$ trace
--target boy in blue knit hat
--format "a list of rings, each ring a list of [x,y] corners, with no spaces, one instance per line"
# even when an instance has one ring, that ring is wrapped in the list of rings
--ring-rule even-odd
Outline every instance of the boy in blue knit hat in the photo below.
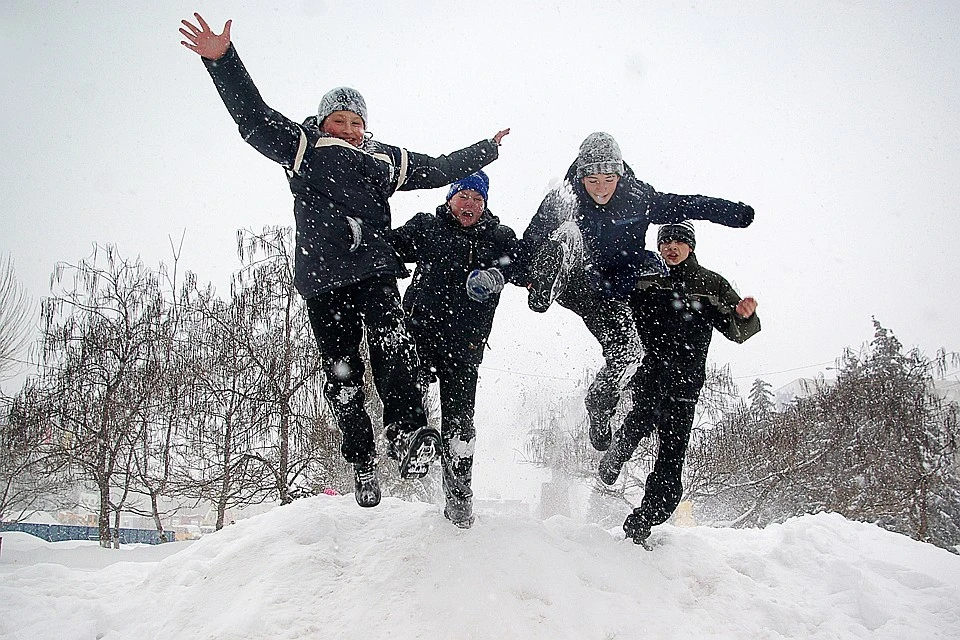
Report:
[[[471,483],[476,430],[474,424],[475,402],[479,368],[505,280],[513,276],[518,241],[512,229],[500,223],[487,207],[489,179],[480,171],[452,183],[445,202],[432,213],[419,213],[401,227],[391,231],[388,238],[403,262],[417,264],[411,284],[404,293],[403,306],[408,318],[407,324],[415,339],[426,381],[439,380],[441,412],[441,454],[445,500],[444,516],[458,527],[469,528],[474,522]]]

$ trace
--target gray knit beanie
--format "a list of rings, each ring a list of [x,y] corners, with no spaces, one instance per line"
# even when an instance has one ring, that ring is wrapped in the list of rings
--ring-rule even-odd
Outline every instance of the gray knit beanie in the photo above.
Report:
[[[611,134],[603,132],[596,132],[591,134],[581,143],[577,160],[577,178],[598,174],[610,174],[623,175],[624,170],[621,152],[618,144]]]
[[[367,109],[363,96],[356,90],[349,87],[337,87],[327,92],[322,98],[318,108],[318,121],[322,125],[324,119],[335,111],[350,111],[360,116],[366,128],[368,124]]]

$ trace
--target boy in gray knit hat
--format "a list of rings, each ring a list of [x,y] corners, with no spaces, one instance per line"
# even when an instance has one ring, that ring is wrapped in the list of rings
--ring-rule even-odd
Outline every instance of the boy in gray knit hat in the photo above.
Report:
[[[576,164],[577,168],[576,174],[578,179],[582,179],[587,176],[609,174],[623,176],[624,168],[620,148],[613,136],[604,132],[597,132],[591,134],[581,143]]]
[[[587,391],[585,402],[589,418],[591,444],[599,451],[607,450],[611,437],[611,419],[616,411],[626,376],[639,360],[641,349],[634,316],[625,301],[641,276],[664,271],[660,257],[645,249],[645,237],[649,225],[677,223],[690,219],[702,219],[733,227],[746,227],[753,221],[754,209],[742,203],[697,195],[685,196],[657,192],[652,186],[637,179],[622,157],[619,143],[607,132],[593,132],[584,139],[563,183],[547,195],[520,240],[520,260],[529,291],[528,304],[533,311],[545,312],[555,300],[578,315],[600,344],[605,362]]]
[[[415,345],[405,326],[396,279],[408,273],[384,237],[392,224],[388,198],[397,191],[440,187],[474,173],[497,158],[499,144],[509,129],[438,159],[372,140],[367,134],[368,113],[364,99],[354,88],[338,87],[324,95],[315,114],[299,124],[266,105],[230,41],[230,20],[217,35],[199,14],[194,14],[198,25],[182,20],[183,45],[199,55],[246,143],[285,169],[294,201],[296,236],[294,283],[305,302],[325,375],[323,395],[343,436],[341,454],[354,467],[355,499],[364,508],[378,505],[381,495],[377,472],[378,460],[372,421],[365,408],[364,373],[368,365],[381,400],[389,455],[398,461],[401,477],[423,477],[436,457],[440,446],[439,432],[427,426],[417,374],[419,366]],[[368,363],[362,356],[361,343],[365,338],[369,351]]]

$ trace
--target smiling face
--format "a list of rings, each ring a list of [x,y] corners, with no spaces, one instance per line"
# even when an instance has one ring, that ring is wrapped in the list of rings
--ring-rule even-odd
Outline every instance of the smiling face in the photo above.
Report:
[[[604,205],[609,202],[614,194],[620,179],[619,175],[615,174],[592,174],[582,178],[582,182],[586,191],[597,205]]]
[[[659,250],[661,255],[669,266],[675,266],[681,263],[687,259],[692,251],[690,247],[686,242],[675,240],[670,240],[659,245]]]
[[[477,223],[484,211],[485,207],[485,203],[484,199],[480,193],[471,189],[464,189],[453,195],[448,202],[448,204],[454,216],[460,223],[463,227],[469,227]]]
[[[365,131],[365,127],[363,119],[357,114],[351,111],[340,110],[330,113],[323,121],[321,128],[323,132],[347,142],[354,146],[359,148],[362,144]]]

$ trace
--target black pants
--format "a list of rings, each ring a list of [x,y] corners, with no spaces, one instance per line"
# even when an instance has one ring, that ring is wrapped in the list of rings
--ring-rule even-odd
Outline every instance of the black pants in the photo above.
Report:
[[[629,461],[642,439],[657,431],[659,447],[653,471],[647,476],[642,503],[634,511],[649,526],[659,525],[669,519],[679,504],[683,494],[682,471],[694,419],[699,390],[693,391],[685,382],[688,378],[681,373],[665,371],[644,360],[631,382],[633,390],[633,408],[626,417],[623,425],[614,438],[611,446],[622,461]]]
[[[325,379],[324,396],[343,435],[341,453],[347,461],[354,464],[369,461],[377,455],[371,420],[365,408],[364,379],[365,365],[360,351],[365,330],[373,381],[384,408],[383,423],[389,427],[406,431],[426,426],[426,419],[422,403],[422,392],[417,375],[419,364],[413,340],[406,329],[395,277],[379,277],[336,289],[307,300],[310,321],[319,347]]]
[[[642,351],[632,310],[626,303],[602,297],[588,289],[584,276],[580,273],[575,275],[559,300],[560,304],[580,316],[587,328],[600,344],[604,360],[604,364],[589,387],[586,396],[585,403],[589,412],[603,420],[609,419],[615,411],[626,383],[625,377],[632,366],[639,362]]]
[[[447,509],[452,515],[469,516],[472,512],[472,470],[474,458],[476,433],[474,421],[479,362],[450,357],[450,350],[438,345],[431,345],[425,336],[418,340],[426,379],[439,381],[441,411],[441,455],[443,470],[443,484]]]

